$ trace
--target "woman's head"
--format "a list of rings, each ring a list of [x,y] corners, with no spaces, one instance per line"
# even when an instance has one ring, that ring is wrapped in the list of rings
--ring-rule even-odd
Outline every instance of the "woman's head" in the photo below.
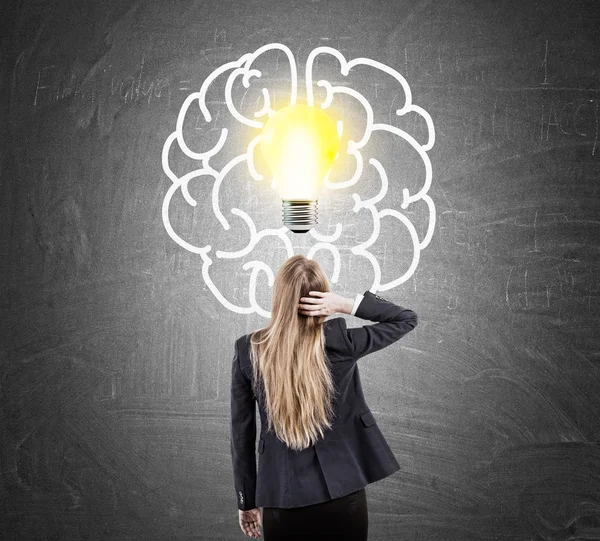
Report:
[[[327,316],[307,316],[299,313],[297,307],[300,297],[309,296],[309,291],[319,291],[326,292],[330,291],[329,282],[327,276],[319,263],[302,255],[294,255],[286,260],[277,272],[274,280],[272,306],[272,322],[289,323],[297,318],[303,325],[321,325]]]

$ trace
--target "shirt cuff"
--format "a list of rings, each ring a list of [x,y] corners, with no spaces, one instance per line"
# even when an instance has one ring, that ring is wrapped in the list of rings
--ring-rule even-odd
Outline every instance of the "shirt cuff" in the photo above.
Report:
[[[355,315],[355,313],[364,297],[365,296],[361,294],[357,294],[355,300],[351,313],[351,315]]]

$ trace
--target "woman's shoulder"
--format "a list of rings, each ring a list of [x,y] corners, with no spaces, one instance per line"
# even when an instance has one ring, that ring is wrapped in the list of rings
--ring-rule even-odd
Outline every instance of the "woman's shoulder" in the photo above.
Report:
[[[340,324],[340,320],[345,321],[344,317],[339,316],[338,317],[334,317],[325,321],[324,325],[326,330],[331,329],[338,329]]]
[[[252,336],[260,330],[260,329],[243,335],[237,338],[235,342],[236,346],[239,350],[243,348],[249,348],[251,344],[251,340]]]
[[[242,347],[248,344],[249,344],[251,335],[253,333],[249,333],[241,336],[236,339],[235,343],[237,347]]]

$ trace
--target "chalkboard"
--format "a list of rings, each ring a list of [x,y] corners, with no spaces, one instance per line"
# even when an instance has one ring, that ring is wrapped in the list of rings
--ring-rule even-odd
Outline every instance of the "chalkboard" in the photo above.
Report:
[[[223,2],[24,1],[1,7],[0,133],[2,314],[0,361],[0,538],[5,540],[240,539],[229,445],[229,383],[234,339],[266,324],[270,305],[270,276],[292,251],[317,258],[332,279],[332,290],[349,297],[369,289],[418,313],[420,326],[401,342],[358,361],[367,402],[403,469],[368,488],[370,539],[518,540],[600,539],[600,212],[600,90],[599,7],[597,2],[441,2],[275,1]],[[218,174],[247,148],[257,129],[232,114],[226,96],[249,120],[266,103],[262,89],[267,87],[273,109],[289,99],[292,57],[303,89],[310,56],[317,48],[341,54],[345,60],[368,59],[392,71],[361,64],[343,74],[338,56],[322,54],[313,63],[315,99],[320,104],[328,92],[317,80],[361,94],[372,109],[374,121],[397,130],[373,132],[361,151],[362,173],[353,185],[324,190],[319,200],[319,241],[313,234],[282,233],[281,200],[266,178],[254,179],[245,162],[234,163],[227,175],[199,173],[202,154],[228,135],[209,163]],[[216,78],[204,95],[209,121],[195,98],[183,115],[185,101],[222,67],[271,44],[280,46],[255,58],[261,77]],[[357,137],[369,122],[355,95],[339,92],[334,105],[349,135]],[[354,205],[379,197],[387,184],[371,253],[379,268],[356,248],[374,235],[374,213]],[[329,182],[348,182],[357,166],[346,154]],[[347,315],[349,327],[369,323]],[[401,109],[408,104],[405,81],[416,109]],[[408,195],[424,195],[406,206]]]

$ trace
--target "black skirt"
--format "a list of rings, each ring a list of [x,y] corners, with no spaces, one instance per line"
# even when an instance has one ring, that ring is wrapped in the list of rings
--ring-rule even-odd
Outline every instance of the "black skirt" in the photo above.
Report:
[[[263,507],[262,527],[264,541],[294,541],[299,540],[322,541],[367,541],[368,533],[368,512],[365,488],[359,490],[338,498],[312,505],[289,509],[273,507]]]

